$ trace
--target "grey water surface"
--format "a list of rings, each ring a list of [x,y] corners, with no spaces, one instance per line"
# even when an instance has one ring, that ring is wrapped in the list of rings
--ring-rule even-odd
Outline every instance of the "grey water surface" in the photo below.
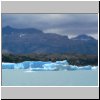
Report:
[[[97,86],[98,84],[98,70],[85,70],[69,71],[38,71],[26,72],[26,70],[20,69],[2,69],[2,86]]]

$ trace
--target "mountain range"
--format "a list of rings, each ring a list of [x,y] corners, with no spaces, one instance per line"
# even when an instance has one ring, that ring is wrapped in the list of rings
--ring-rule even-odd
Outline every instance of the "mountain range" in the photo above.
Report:
[[[33,28],[24,28],[19,29],[8,26],[2,28],[2,51],[5,51],[16,54],[20,54],[37,53],[67,53],[84,54],[98,54],[98,40],[97,40],[90,36],[86,35],[79,35],[76,37],[69,39],[68,36],[65,36],[59,35],[55,33],[45,33],[41,30]]]

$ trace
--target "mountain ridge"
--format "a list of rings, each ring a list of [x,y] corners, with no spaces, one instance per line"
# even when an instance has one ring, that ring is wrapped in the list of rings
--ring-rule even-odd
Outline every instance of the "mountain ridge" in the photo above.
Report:
[[[66,53],[64,52],[68,53],[72,53],[87,54],[97,54],[98,52],[98,40],[95,39],[90,36],[85,35],[84,34],[82,38],[82,35],[81,35],[74,38],[69,39],[68,36],[62,36],[57,34],[45,33],[43,31],[33,28],[18,29],[7,26],[8,27],[3,27],[2,30],[2,49],[16,54],[29,53]],[[84,41],[86,37],[87,40],[88,38],[88,41]]]

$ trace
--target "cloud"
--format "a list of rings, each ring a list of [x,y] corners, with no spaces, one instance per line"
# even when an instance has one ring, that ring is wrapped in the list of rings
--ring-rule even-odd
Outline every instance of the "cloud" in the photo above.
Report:
[[[46,34],[46,32],[51,33],[56,33],[62,35],[66,35],[73,36],[81,34],[91,34],[92,37],[94,33],[94,36],[98,36],[96,35],[98,32],[98,15],[96,14],[2,14],[2,25],[3,27],[9,25],[12,27],[19,28],[24,28],[33,27],[41,30],[45,32]]]

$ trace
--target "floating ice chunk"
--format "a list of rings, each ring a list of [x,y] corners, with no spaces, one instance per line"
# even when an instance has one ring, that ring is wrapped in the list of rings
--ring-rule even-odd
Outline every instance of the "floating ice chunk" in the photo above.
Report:
[[[22,62],[25,69],[29,68],[31,63],[31,67],[34,68],[43,68],[43,65],[49,63],[51,62],[49,62],[37,61],[24,61],[26,62]]]
[[[87,70],[91,70],[92,68],[92,66],[88,65],[89,66],[84,66],[84,69]]]
[[[30,66],[30,62],[32,65],[33,61],[25,61],[23,62],[22,63],[24,67],[24,69],[28,69]]]
[[[97,66],[96,66],[86,65],[88,66],[84,66],[77,68],[80,70],[96,70],[97,68]]]
[[[17,63],[14,65],[14,69],[24,69],[24,67],[22,63]]]
[[[5,69],[14,69],[15,63],[2,63],[2,68]]]
[[[47,62],[38,61],[34,62],[32,67],[35,68],[43,68],[43,65],[46,64],[50,63],[52,62]]]
[[[78,70],[78,67],[74,65],[69,65],[68,67],[67,65],[67,70]]]
[[[65,59],[64,61],[57,61],[53,63],[48,63],[43,65],[44,69],[47,70],[65,70],[67,67],[68,63]]]
[[[97,66],[93,66],[92,69],[92,70],[96,70],[97,68]]]
[[[78,67],[78,70],[84,70],[84,67],[83,69],[84,65],[83,67]]]
[[[2,63],[2,68],[5,69],[26,69],[32,71],[55,71],[60,70],[58,71],[63,70],[96,70],[97,68],[97,66],[90,66],[92,65],[83,66],[69,65],[67,61],[68,60],[64,60],[62,61],[58,61],[54,62],[48,61],[49,62],[37,61],[26,61],[19,63]]]
[[[59,65],[60,64],[53,63],[49,63],[51,64],[44,64],[43,66],[44,70],[57,70]]]
[[[54,63],[59,64],[68,65],[70,64],[66,61],[68,60],[65,60],[61,61],[57,61]]]
[[[78,68],[80,70],[91,70],[92,68],[92,66],[88,65],[87,66],[83,66]]]

